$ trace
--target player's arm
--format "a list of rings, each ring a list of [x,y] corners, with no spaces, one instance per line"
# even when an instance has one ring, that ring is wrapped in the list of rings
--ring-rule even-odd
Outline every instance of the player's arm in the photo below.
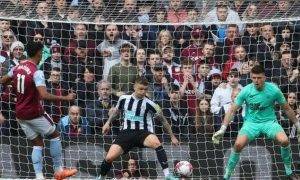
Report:
[[[287,102],[285,104],[281,105],[282,109],[286,112],[285,113],[289,119],[289,120],[293,122],[293,123],[297,129],[297,137],[299,144],[300,142],[300,125],[299,118],[298,120],[294,111]]]
[[[179,143],[179,142],[175,136],[172,130],[171,125],[170,125],[160,109],[161,108],[157,108],[156,107],[157,111],[155,118],[161,121],[164,129],[165,129],[170,136],[171,138],[171,140],[174,145],[178,145]]]
[[[54,95],[50,93],[49,94],[46,88],[46,86],[38,86],[36,87],[40,95],[40,96],[43,100],[56,101],[56,100],[63,101],[70,101],[74,100],[76,95],[73,93],[72,92],[65,96],[60,96]]]
[[[36,71],[33,77],[35,84],[40,96],[43,100],[56,101],[56,100],[65,101],[71,101],[75,99],[76,96],[77,95],[72,92],[71,92],[66,96],[58,96],[48,93],[45,82],[44,74],[43,72],[39,70],[40,71]]]
[[[214,134],[212,138],[213,143],[215,144],[219,144],[220,139],[222,138],[225,133],[227,128],[229,124],[232,120],[236,112],[240,107],[240,106],[235,103],[233,103],[228,111],[225,115],[221,128],[215,133]]]

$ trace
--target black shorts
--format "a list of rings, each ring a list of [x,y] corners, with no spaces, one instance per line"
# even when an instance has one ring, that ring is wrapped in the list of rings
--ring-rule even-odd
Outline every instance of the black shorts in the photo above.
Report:
[[[115,144],[119,145],[123,149],[124,153],[128,153],[132,148],[137,147],[142,148],[144,147],[143,142],[144,144],[144,141],[148,135],[153,134],[151,132],[143,130],[121,130],[118,135],[113,142],[113,144]]]

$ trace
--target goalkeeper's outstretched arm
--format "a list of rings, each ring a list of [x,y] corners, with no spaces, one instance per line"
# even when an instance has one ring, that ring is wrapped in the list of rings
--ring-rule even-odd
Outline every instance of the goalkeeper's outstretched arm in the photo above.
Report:
[[[226,131],[227,127],[232,120],[236,112],[239,108],[239,106],[237,104],[233,103],[230,108],[228,112],[225,115],[221,128],[215,133],[214,134],[212,138],[213,143],[215,144],[219,144],[220,139],[222,138]]]

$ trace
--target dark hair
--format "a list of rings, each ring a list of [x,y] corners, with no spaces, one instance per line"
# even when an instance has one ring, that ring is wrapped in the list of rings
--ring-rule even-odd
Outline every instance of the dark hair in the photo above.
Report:
[[[40,50],[41,52],[43,48],[43,44],[39,42],[30,41],[29,43],[28,41],[27,48],[27,53],[30,58],[34,57]]]
[[[151,54],[157,54],[161,56],[161,54],[159,50],[157,49],[148,49],[146,53],[148,57],[149,58]]]
[[[140,84],[146,86],[148,86],[149,82],[148,84],[148,80],[144,77],[137,77],[135,80],[135,84]]]
[[[61,69],[58,67],[53,67],[51,71],[54,71],[61,72]]]
[[[259,74],[263,73],[264,75],[265,72],[264,67],[261,65],[256,65],[251,69],[251,73],[255,74]]]

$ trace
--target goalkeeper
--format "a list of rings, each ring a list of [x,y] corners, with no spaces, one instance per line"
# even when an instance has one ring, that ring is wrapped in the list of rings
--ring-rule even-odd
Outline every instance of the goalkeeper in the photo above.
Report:
[[[251,75],[252,83],[243,88],[236,98],[228,113],[226,113],[223,123],[219,131],[218,131],[212,136],[213,143],[218,144],[225,132],[228,125],[232,119],[235,113],[244,102],[246,105],[246,114],[244,123],[238,134],[234,147],[231,153],[225,170],[224,179],[229,179],[235,167],[239,160],[240,153],[245,146],[261,134],[265,135],[268,138],[279,141],[281,148],[281,154],[285,169],[286,176],[290,179],[297,179],[297,175],[292,172],[291,165],[291,150],[289,140],[283,129],[276,119],[274,107],[277,101],[285,111],[289,119],[294,123],[297,128],[297,135],[299,143],[300,141],[300,125],[293,111],[286,101],[280,89],[274,83],[265,82],[266,77],[262,66],[258,65],[252,68]]]

